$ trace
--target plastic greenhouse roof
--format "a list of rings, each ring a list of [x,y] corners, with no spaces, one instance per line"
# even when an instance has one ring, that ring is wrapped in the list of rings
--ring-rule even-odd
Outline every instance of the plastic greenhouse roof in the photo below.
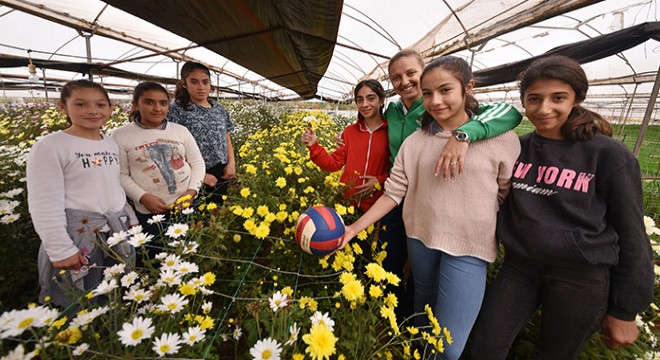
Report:
[[[216,49],[222,55],[110,5],[117,3],[129,11],[147,16],[161,16],[154,4],[168,4],[169,0],[144,2],[80,0],[0,0],[0,54],[54,61],[62,63],[86,63],[85,36],[89,38],[92,62],[120,70],[100,76],[106,87],[122,91],[138,83],[130,74],[153,76],[171,84],[176,78],[181,61],[191,58],[213,66],[212,82],[227,96],[239,94],[275,100],[285,100],[314,96],[318,98],[350,101],[354,84],[364,77],[380,78],[386,87],[390,87],[386,78],[387,59],[400,49],[411,46],[421,51],[428,60],[449,53],[466,58],[476,70],[485,70],[536,56],[558,46],[580,41],[658,19],[658,0],[577,1],[505,0],[407,0],[348,0],[336,2],[341,14],[330,6],[321,9],[314,0],[289,0],[275,2],[282,12],[305,19],[303,32],[333,34],[327,29],[333,17],[340,16],[337,37],[327,68],[315,85],[304,91],[293,85],[282,86],[282,81],[269,76],[258,65],[273,63],[271,58],[264,56],[251,63],[235,56],[236,49]],[[595,86],[590,91],[600,102],[622,102],[633,93],[648,98],[659,63],[660,44],[653,39],[613,56],[585,64],[585,70]],[[27,67],[0,68],[0,87],[8,97],[12,90],[29,86]],[[161,20],[159,24],[172,30],[195,26],[207,27],[212,30],[223,25],[218,22],[188,17],[173,25],[174,19]],[[479,91],[490,99],[516,99],[515,83],[493,85]],[[79,73],[50,69],[42,70],[38,65],[37,76],[53,84],[83,76]],[[222,19],[222,8],[243,7],[258,8],[259,1],[234,0],[215,3],[222,6],[207,6],[206,11],[219,11],[214,19]],[[235,12],[227,13],[227,22],[235,31],[232,36],[240,35],[237,25],[255,20]],[[315,70],[303,67],[304,82],[313,77]],[[193,7],[210,2],[192,0],[183,3]],[[324,59],[319,55],[316,69],[322,68]],[[272,16],[255,10],[256,16]],[[265,49],[257,48],[257,53],[267,54]],[[129,74],[120,78],[120,71]]]

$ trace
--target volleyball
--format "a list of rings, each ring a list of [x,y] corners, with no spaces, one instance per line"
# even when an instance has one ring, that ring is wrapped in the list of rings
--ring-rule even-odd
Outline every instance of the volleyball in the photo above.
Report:
[[[298,244],[303,251],[309,254],[322,256],[333,252],[338,248],[345,231],[343,220],[339,214],[332,208],[323,206],[315,206],[308,209],[300,215],[297,221],[295,236]]]

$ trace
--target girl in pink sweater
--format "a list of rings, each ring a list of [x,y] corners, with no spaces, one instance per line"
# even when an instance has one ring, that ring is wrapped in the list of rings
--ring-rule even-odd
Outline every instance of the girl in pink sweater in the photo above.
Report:
[[[405,198],[403,209],[403,220],[406,228],[408,256],[414,283],[414,313],[423,313],[426,304],[432,308],[441,326],[449,329],[454,342],[450,345],[446,343],[444,353],[432,355],[432,349],[426,348],[427,358],[458,359],[479,311],[485,290],[487,263],[494,261],[497,251],[495,234],[496,216],[500,203],[508,191],[513,167],[520,151],[520,146],[516,135],[510,131],[496,137],[472,143],[465,158],[464,174],[450,182],[434,175],[433,171],[444,146],[452,136],[452,131],[471,120],[479,111],[479,104],[471,95],[474,83],[469,65],[460,58],[448,56],[435,60],[424,69],[420,78],[425,112],[422,118],[422,127],[403,141],[385,186],[385,194],[361,217],[353,224],[346,227],[343,246],[359,232],[385,215]],[[415,326],[428,326],[428,319],[424,315],[415,317]]]

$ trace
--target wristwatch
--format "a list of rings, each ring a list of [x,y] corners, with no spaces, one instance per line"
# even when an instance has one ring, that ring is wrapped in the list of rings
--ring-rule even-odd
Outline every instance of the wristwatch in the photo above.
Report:
[[[456,139],[457,140],[461,142],[465,142],[469,144],[471,141],[468,134],[466,132],[459,130],[455,130],[454,129],[453,134]]]

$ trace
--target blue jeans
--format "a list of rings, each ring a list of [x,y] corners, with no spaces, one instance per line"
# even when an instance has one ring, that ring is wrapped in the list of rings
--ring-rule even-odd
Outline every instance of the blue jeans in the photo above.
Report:
[[[539,342],[536,347],[534,358],[563,360],[576,359],[585,343],[599,327],[608,305],[609,283],[609,268],[600,266],[588,265],[569,267],[550,266],[507,255],[500,271],[487,293],[484,304],[473,332],[469,351],[471,359],[505,359],[509,350],[519,331],[541,305],[542,311]]]
[[[419,240],[408,238],[407,243],[410,265],[415,286],[414,307],[415,313],[423,313],[425,303],[430,305],[441,327],[448,329],[453,339],[453,345],[445,344],[445,351],[434,358],[441,359],[454,360],[460,357],[470,332],[479,312],[485,291],[487,267],[486,261],[470,256],[453,256],[439,250],[429,249]],[[418,315],[415,319],[415,326],[427,326],[429,322],[426,315]],[[425,352],[429,355],[430,349]]]

